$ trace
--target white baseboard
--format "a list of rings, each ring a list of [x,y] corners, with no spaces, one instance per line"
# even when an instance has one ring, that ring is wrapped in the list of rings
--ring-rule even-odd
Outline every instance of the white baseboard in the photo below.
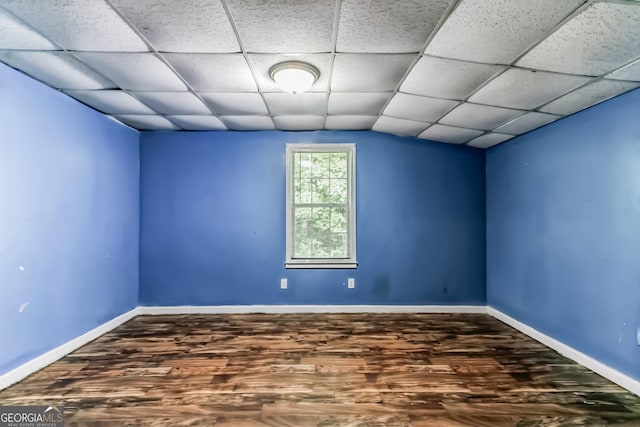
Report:
[[[593,371],[637,395],[640,395],[640,382],[608,366],[585,354],[531,327],[490,306],[487,306],[487,313],[499,320],[531,337],[532,338],[553,349],[562,355]]]
[[[473,313],[488,314],[525,334],[626,389],[640,396],[640,381],[634,379],[523,323],[492,307],[476,305],[302,305],[239,305],[236,306],[139,306],[54,349],[47,352],[0,376],[0,390],[4,389],[65,356],[80,347],[108,332],[138,315],[189,314],[234,314],[257,313]]]
[[[139,314],[144,315],[183,314],[235,314],[258,313],[272,313],[276,314],[283,313],[481,313],[486,314],[486,306],[482,305],[474,306],[464,305],[350,305],[229,305],[225,306],[138,306]]]
[[[486,306],[440,305],[420,305],[416,306],[398,305],[286,305],[240,305],[236,306],[155,306],[147,307],[139,306],[39,356],[0,376],[0,390],[9,387],[81,347],[133,318],[139,315],[183,314],[232,314],[255,313],[398,313],[486,313]]]
[[[137,307],[69,341],[35,358],[0,376],[0,390],[8,387],[18,382],[61,358],[82,346],[88,343],[138,315],[138,309]]]

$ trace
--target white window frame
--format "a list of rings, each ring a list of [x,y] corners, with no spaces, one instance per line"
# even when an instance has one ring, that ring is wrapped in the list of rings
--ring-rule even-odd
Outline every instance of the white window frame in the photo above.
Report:
[[[294,143],[286,145],[286,255],[285,268],[290,269],[357,269],[356,245],[356,145],[352,143],[338,143],[334,144],[314,143]],[[293,230],[293,193],[294,189],[292,172],[293,168],[292,160],[294,152],[346,152],[348,156],[348,203],[349,207],[347,224],[348,258],[293,258],[293,245],[294,241]]]

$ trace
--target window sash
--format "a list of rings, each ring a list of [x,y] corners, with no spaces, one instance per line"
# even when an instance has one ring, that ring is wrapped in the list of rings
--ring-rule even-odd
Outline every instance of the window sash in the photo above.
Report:
[[[350,230],[349,223],[349,204],[301,204],[303,205],[293,204],[292,209],[293,222],[292,225],[293,228],[292,233],[293,243],[291,258],[293,260],[298,260],[312,259],[314,260],[321,259],[350,260],[350,251],[351,249],[349,243]],[[344,208],[346,218],[345,231],[332,231],[330,230],[326,233],[330,236],[339,236],[344,235],[346,238],[346,252],[345,256],[336,256],[328,258],[309,256],[307,257],[295,256],[295,247],[296,243],[295,239],[296,235],[296,209],[298,208],[323,209]],[[331,223],[328,227],[331,228]],[[322,236],[326,238],[328,236]]]

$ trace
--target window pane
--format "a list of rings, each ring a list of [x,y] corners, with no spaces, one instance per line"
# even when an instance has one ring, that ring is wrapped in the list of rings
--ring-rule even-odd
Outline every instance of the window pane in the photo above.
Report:
[[[348,203],[347,179],[331,179],[329,193],[330,191],[330,201],[333,203]]]
[[[313,191],[312,203],[331,203],[330,190],[330,179],[312,179],[312,193]]]
[[[300,172],[300,178],[312,178],[312,163],[311,159],[312,153],[301,152],[294,155],[299,156],[299,161],[298,165]]]
[[[347,245],[347,238],[346,234],[332,234],[332,240],[331,253],[330,257],[335,258],[348,258]]]
[[[332,178],[347,178],[347,153],[331,153],[331,157],[330,176]]]
[[[312,153],[313,175],[316,178],[330,178],[330,169],[331,153]]]
[[[295,241],[294,254],[295,257],[305,257],[311,253],[312,240],[309,234],[309,227],[311,223],[312,215],[312,208],[294,208],[294,243]]]
[[[331,216],[330,221],[331,233],[345,233],[347,230],[347,219],[346,208],[332,208]]]
[[[301,203],[300,201],[302,186],[301,182],[299,179],[295,178],[293,181],[294,193],[294,203]]]
[[[312,223],[311,229],[313,230],[314,246],[314,250],[313,257],[321,258],[330,257],[331,236],[330,229],[331,208],[313,208]]]
[[[312,179],[294,179],[293,186],[294,184],[294,203],[312,203]]]

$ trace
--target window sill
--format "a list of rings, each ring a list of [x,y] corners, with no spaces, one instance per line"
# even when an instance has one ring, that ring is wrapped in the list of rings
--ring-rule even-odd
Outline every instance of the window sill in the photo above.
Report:
[[[285,269],[356,269],[359,263],[355,262],[303,262],[297,262],[285,262]]]

